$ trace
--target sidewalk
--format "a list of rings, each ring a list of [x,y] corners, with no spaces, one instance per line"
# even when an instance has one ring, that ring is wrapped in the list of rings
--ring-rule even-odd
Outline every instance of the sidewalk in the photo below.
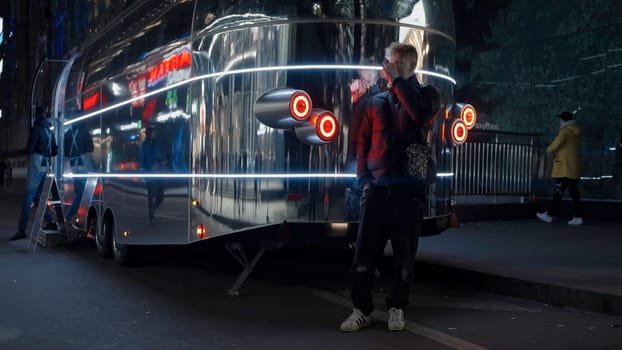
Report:
[[[619,222],[592,222],[587,220],[584,226],[569,226],[564,222],[549,224],[543,223],[534,218],[529,220],[468,223],[448,230],[441,235],[421,238],[418,253],[418,264],[429,279],[441,273],[443,278],[504,294],[538,300],[557,305],[568,306],[596,312],[622,315],[622,230]]]

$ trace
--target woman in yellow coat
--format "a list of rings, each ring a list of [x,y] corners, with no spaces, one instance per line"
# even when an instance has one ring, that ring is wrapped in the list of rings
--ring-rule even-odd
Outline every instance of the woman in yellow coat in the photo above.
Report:
[[[536,213],[537,217],[544,222],[551,223],[560,208],[561,200],[566,189],[568,189],[574,204],[574,218],[567,223],[571,225],[581,225],[583,224],[579,190],[578,189],[581,170],[580,147],[580,139],[581,131],[574,121],[574,114],[570,112],[565,111],[556,116],[560,119],[560,131],[554,140],[547,148],[547,153],[554,155],[553,169],[551,175],[556,181],[552,204],[549,210],[543,213]]]

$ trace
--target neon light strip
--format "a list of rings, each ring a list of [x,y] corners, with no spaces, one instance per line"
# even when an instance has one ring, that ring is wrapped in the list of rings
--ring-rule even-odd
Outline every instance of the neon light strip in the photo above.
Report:
[[[457,83],[456,80],[447,75],[431,71],[423,70],[415,70],[414,73],[432,76],[446,80],[450,82],[454,85],[458,84]],[[350,69],[365,70],[377,70],[379,71],[383,69],[382,67],[367,65],[361,65],[357,66],[352,66],[357,68],[352,68]]]
[[[200,80],[238,74],[286,70],[326,70],[330,69],[339,70],[380,70],[383,68],[376,66],[346,65],[295,65],[293,66],[284,66],[262,67],[242,69],[220,72],[206,74],[190,78],[150,92],[146,93],[92,112],[88,113],[76,118],[64,122],[64,125],[69,125],[112,110],[125,105],[153,96],[162,92]],[[447,80],[455,85],[456,81],[449,76],[439,73],[421,70],[414,71],[420,74],[433,76]]]
[[[423,70],[415,70],[415,73],[432,76],[443,79],[447,80],[453,84],[454,85],[458,84],[457,83],[456,80],[447,75],[435,72]]]
[[[270,179],[295,178],[352,178],[356,177],[356,174],[350,173],[334,174],[336,173],[310,173],[276,174],[182,174],[160,173],[108,173],[86,174],[81,174],[67,173],[63,175],[69,178],[177,178],[181,179],[188,178],[213,178],[220,179],[224,178],[241,179],[249,179],[266,178]]]
[[[192,178],[233,179],[259,179],[263,178],[268,179],[289,179],[312,178],[356,178],[356,173],[343,173],[339,174],[333,173],[304,173],[282,174],[183,174],[161,173],[102,173],[80,174],[68,173],[62,176],[69,178],[171,178],[188,179]],[[437,173],[437,177],[453,177],[454,173]]]
[[[586,176],[579,178],[582,180],[590,180],[599,181],[605,179],[609,179],[613,178],[613,175],[601,175],[603,176],[589,177],[584,177]]]

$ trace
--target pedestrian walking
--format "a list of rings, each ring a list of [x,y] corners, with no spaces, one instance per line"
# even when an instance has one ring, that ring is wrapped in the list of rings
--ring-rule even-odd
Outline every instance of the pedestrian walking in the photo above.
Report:
[[[581,171],[580,144],[581,129],[576,125],[573,112],[565,111],[557,115],[560,123],[560,129],[557,135],[551,144],[547,147],[546,152],[550,155],[554,155],[551,177],[555,179],[555,185],[552,204],[547,211],[536,213],[537,218],[547,223],[551,223],[556,215],[557,215],[561,205],[561,200],[567,188],[568,189],[574,205],[574,217],[567,223],[570,225],[583,225],[581,200],[579,189],[579,183]]]

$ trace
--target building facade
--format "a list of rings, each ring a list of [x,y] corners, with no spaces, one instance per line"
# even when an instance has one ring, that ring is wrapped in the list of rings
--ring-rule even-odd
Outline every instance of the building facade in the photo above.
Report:
[[[49,101],[31,101],[31,91],[35,74],[38,68],[54,70],[50,65],[62,64],[62,60],[80,43],[97,35],[109,20],[137,2],[133,0],[114,1],[110,0],[83,0],[73,1],[63,0],[43,1],[21,0],[7,0],[0,3],[0,18],[2,18],[2,40],[0,44],[0,60],[2,60],[0,75],[0,156],[16,156],[25,148],[31,120],[30,115],[32,105],[49,103]],[[40,89],[52,89],[54,76],[48,75],[48,81],[36,82]],[[46,91],[41,95],[51,96],[52,91]]]
[[[478,128],[538,134],[542,149],[552,141],[559,129],[559,121],[554,117],[563,110],[576,111],[575,120],[582,130],[582,191],[584,196],[598,199],[622,198],[622,194],[613,190],[619,180],[612,176],[619,134],[622,129],[622,91],[619,87],[622,79],[622,2],[615,0],[567,0],[539,1],[500,0],[493,2],[476,2],[454,1],[457,24],[457,75],[458,79],[457,100],[466,100],[478,107]],[[543,181],[543,193],[550,192],[550,183]]]

